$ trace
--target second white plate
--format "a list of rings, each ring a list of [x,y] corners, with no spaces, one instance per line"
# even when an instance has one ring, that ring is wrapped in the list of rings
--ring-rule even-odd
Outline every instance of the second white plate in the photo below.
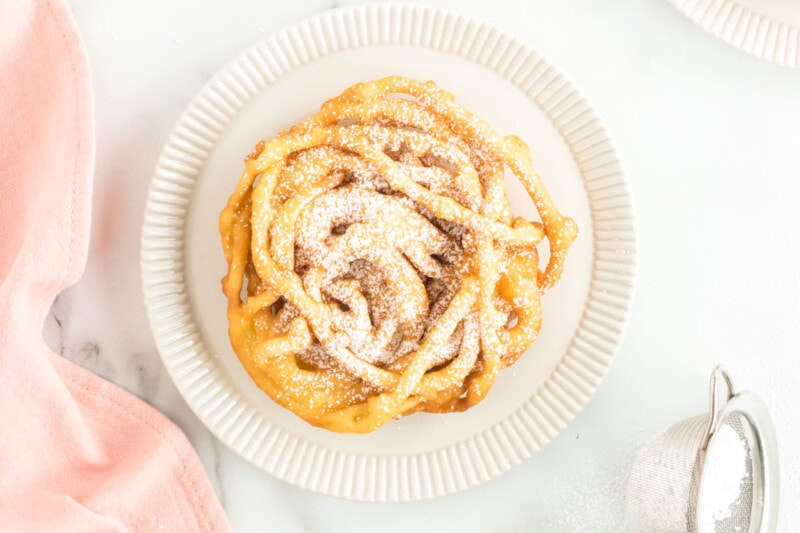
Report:
[[[552,440],[589,400],[610,364],[620,340],[633,294],[636,254],[633,211],[628,185],[610,139],[592,109],[557,68],[521,41],[487,25],[436,9],[393,5],[364,5],[325,12],[264,39],[214,76],[187,108],[164,148],[151,185],[143,228],[142,261],[144,292],[152,329],[166,368],[185,399],[208,428],[228,446],[259,467],[285,481],[326,494],[361,500],[395,501],[433,497],[468,488],[511,468]],[[270,137],[315,112],[321,103],[356,82],[391,74],[434,80],[502,134],[516,134],[531,145],[535,164],[562,212],[576,219],[581,229],[560,284],[544,297],[544,329],[534,345],[513,367],[504,371],[485,400],[465,413],[442,415],[418,414],[392,422],[369,435],[342,435],[315,428],[276,404],[251,381],[231,349],[227,336],[226,304],[219,287],[226,268],[217,230],[218,215],[238,180],[244,158],[258,140]],[[534,208],[517,182],[508,184],[515,212],[532,217]]]
[[[765,60],[789,67],[800,67],[800,1],[791,0],[668,0],[680,11],[708,32],[727,43],[745,52]]]

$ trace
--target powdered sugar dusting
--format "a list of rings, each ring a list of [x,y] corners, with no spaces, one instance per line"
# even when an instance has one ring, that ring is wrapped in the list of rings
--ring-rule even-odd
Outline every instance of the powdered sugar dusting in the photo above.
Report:
[[[268,142],[258,144],[237,191],[240,200],[229,202],[234,252],[228,257],[231,270],[225,284],[236,283],[233,257],[247,254],[248,282],[243,305],[258,337],[249,348],[270,380],[259,383],[271,396],[313,422],[351,432],[354,426],[375,428],[390,417],[421,409],[437,412],[466,409],[484,397],[500,369],[514,361],[538,335],[540,279],[536,247],[551,229],[556,247],[564,251],[571,241],[567,225],[540,190],[528,190],[541,212],[556,214],[539,225],[512,218],[504,188],[505,163],[530,177],[522,180],[526,187],[538,187],[533,171],[525,167],[527,146],[498,137],[486,124],[454,104],[450,95],[429,84],[396,77],[354,86],[323,105],[318,114]],[[551,280],[558,276],[564,252],[546,269]],[[256,308],[263,302],[270,312]]]

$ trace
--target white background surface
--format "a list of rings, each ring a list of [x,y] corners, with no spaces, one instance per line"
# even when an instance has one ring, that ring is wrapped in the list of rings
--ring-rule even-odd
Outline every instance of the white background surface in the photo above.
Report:
[[[554,442],[512,471],[473,490],[436,500],[404,504],[364,504],[332,499],[284,485],[244,462],[216,441],[187,408],[164,371],[149,334],[140,291],[138,257],[141,217],[148,183],[161,146],[187,102],[216,70],[257,40],[297,19],[334,6],[332,2],[302,3],[230,0],[211,10],[189,0],[126,2],[70,1],[86,42],[94,72],[98,141],[92,242],[85,277],[58,298],[44,334],[65,356],[123,386],[159,408],[183,428],[199,452],[236,531],[457,531],[461,532],[564,531],[625,531],[624,483],[636,451],[650,437],[673,422],[705,410],[708,373],[716,362],[726,363],[740,387],[757,391],[769,405],[776,423],[782,462],[781,532],[800,528],[800,210],[800,71],[784,69],[750,57],[708,36],[662,0],[482,1],[436,3],[495,24],[534,45],[571,77],[603,117],[629,173],[638,213],[641,273],[631,321],[618,357],[593,400]]]

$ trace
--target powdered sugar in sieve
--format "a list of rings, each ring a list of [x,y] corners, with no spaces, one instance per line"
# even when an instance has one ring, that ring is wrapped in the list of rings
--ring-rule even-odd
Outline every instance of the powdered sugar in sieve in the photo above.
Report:
[[[714,439],[706,454],[703,482],[700,491],[703,503],[698,509],[698,530],[704,532],[725,532],[729,531],[746,532],[750,530],[751,517],[753,505],[753,473],[752,456],[748,437],[745,433],[745,421],[740,420],[738,416],[733,415],[721,423]]]
[[[778,504],[778,475],[777,450],[771,420],[765,406],[754,393],[746,392],[736,393],[725,368],[717,367],[711,377],[710,412],[678,423],[655,437],[643,447],[636,459],[629,479],[627,498],[629,520],[635,531],[647,532],[730,533],[775,532]],[[718,402],[718,396],[724,385],[726,394],[724,402]]]

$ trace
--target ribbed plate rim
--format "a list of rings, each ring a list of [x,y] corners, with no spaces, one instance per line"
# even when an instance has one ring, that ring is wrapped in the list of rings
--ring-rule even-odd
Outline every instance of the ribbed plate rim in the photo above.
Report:
[[[629,186],[615,147],[598,116],[561,70],[525,43],[503,31],[462,15],[432,7],[397,4],[364,4],[322,12],[264,38],[217,73],[200,91],[183,113],[163,149],[150,185],[144,216],[141,257],[143,291],[149,321],[160,356],[173,382],[198,417],[217,438],[250,462],[283,481],[324,494],[361,501],[401,501],[437,497],[477,485],[510,469],[551,441],[586,404],[609,368],[627,323],[635,287],[637,264],[635,214]],[[186,290],[183,265],[184,245],[183,219],[191,202],[194,179],[200,174],[205,156],[242,106],[276,78],[316,58],[353,47],[385,45],[422,46],[460,56],[489,67],[520,88],[550,119],[573,154],[589,197],[594,228],[594,253],[590,293],[578,328],[565,354],[544,384],[511,416],[461,442],[425,453],[401,455],[369,455],[330,449],[303,440],[265,418],[230,384],[203,343]],[[219,107],[209,102],[222,99],[227,104]],[[260,71],[258,76],[248,76],[248,68]],[[429,32],[416,31],[421,25],[430,28]]]

